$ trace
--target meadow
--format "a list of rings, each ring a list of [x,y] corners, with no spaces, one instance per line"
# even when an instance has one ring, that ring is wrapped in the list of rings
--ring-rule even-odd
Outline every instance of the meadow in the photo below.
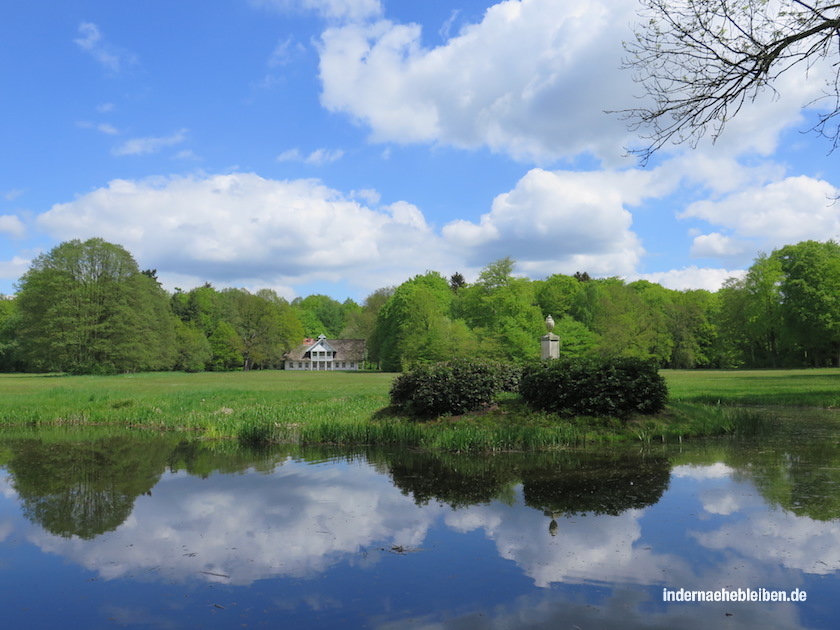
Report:
[[[668,384],[671,400],[707,404],[802,407],[840,408],[840,369],[834,368],[817,369],[777,370],[661,370]]]
[[[263,371],[210,373],[157,372],[106,376],[80,376],[0,374],[0,427],[26,429],[49,426],[116,426],[145,431],[186,431],[206,439],[237,439],[245,443],[284,442],[303,444],[375,444],[463,451],[540,450],[624,440],[668,441],[703,435],[737,434],[761,429],[767,410],[753,411],[749,406],[840,407],[840,370],[705,371],[662,371],[669,385],[671,403],[663,415],[635,418],[625,424],[617,420],[586,418],[561,419],[526,409],[515,395],[503,396],[497,405],[478,413],[419,423],[389,413],[388,392],[394,374],[369,372],[305,372]]]

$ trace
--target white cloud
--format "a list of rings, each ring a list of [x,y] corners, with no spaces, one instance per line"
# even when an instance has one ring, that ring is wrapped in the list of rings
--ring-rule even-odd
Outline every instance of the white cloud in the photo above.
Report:
[[[710,465],[695,465],[691,464],[674,466],[671,470],[671,476],[678,478],[686,478],[698,481],[704,481],[712,479],[720,479],[732,477],[736,471],[731,467],[721,462],[717,462]]]
[[[279,162],[286,162],[295,161],[293,162],[303,161],[303,157],[299,149],[295,148],[285,151],[277,156],[276,160]]]
[[[96,124],[89,121],[80,121],[75,124],[82,129],[95,129],[100,132],[109,135],[118,135],[119,131],[112,125],[108,123],[102,123]]]
[[[295,56],[306,50],[301,43],[296,41],[291,35],[284,40],[279,41],[272,53],[268,61],[268,67],[275,68],[284,66],[292,62]]]
[[[382,11],[382,6],[380,0],[250,0],[251,4],[258,7],[263,7],[284,12],[296,10],[314,11],[326,18],[333,19],[360,20],[380,15]]]
[[[135,181],[119,180],[67,203],[56,205],[37,219],[40,226],[58,240],[98,236],[127,247],[144,266],[156,267],[165,280],[171,272],[228,286],[234,283],[249,286],[287,286],[314,281],[336,282],[342,279],[366,290],[399,283],[430,268],[451,268],[452,255],[441,238],[430,229],[419,209],[404,201],[373,209],[314,180],[276,181],[240,173],[202,177],[162,178]]]
[[[112,151],[115,156],[154,154],[164,148],[179,144],[185,140],[187,131],[186,129],[182,129],[169,136],[163,137],[146,137],[130,139]]]
[[[468,25],[438,48],[423,48],[420,27],[383,21],[367,25],[350,24],[323,32],[320,69],[323,85],[322,102],[329,110],[346,112],[370,126],[374,141],[435,142],[467,148],[484,146],[527,160],[548,161],[589,151],[613,160],[621,156],[628,137],[624,122],[602,110],[625,106],[633,85],[631,75],[618,69],[622,55],[621,42],[636,5],[629,1],[608,4],[597,0],[573,3],[562,0],[506,0],[489,8],[480,23]]]
[[[634,274],[634,278],[647,280],[675,290],[702,289],[712,292],[718,291],[726,280],[733,277],[740,278],[745,274],[745,270],[730,270],[722,268],[699,268],[694,265],[680,269],[674,269],[666,271],[640,274]]]
[[[25,232],[25,227],[22,221],[15,215],[0,215],[0,234],[6,234],[17,237],[23,237]]]
[[[321,102],[330,111],[343,112],[370,128],[372,141],[439,143],[464,148],[486,147],[521,160],[542,164],[589,153],[614,166],[624,158],[625,148],[641,142],[620,115],[604,113],[640,107],[641,87],[633,81],[633,72],[620,67],[626,54],[621,43],[633,37],[630,25],[638,21],[636,0],[503,0],[489,7],[479,23],[464,25],[450,38],[455,13],[441,27],[444,43],[433,48],[423,42],[422,26],[382,20],[370,23],[350,23],[325,30],[320,43],[320,75],[323,87]],[[802,121],[802,107],[818,98],[831,69],[820,63],[806,74],[788,71],[773,83],[778,93],[769,90],[743,105],[713,149],[717,156],[747,153],[769,154],[777,147],[780,130]],[[703,153],[710,149],[708,137],[699,143]],[[662,152],[685,151],[666,147]]]
[[[734,492],[729,488],[710,488],[702,491],[699,495],[704,510],[710,514],[725,515],[729,515],[744,510],[744,496]]]
[[[344,156],[344,151],[339,149],[332,149],[320,148],[313,151],[308,155],[304,156],[297,147],[285,151],[276,157],[277,161],[282,162],[301,162],[309,165],[320,166],[334,162],[340,159]]]
[[[824,522],[798,516],[786,510],[765,510],[747,519],[725,524],[716,530],[693,533],[693,537],[702,545],[710,549],[725,550],[729,553],[736,553],[743,558],[754,559],[766,565],[777,565],[811,574],[824,575],[835,574],[840,568],[840,525],[835,521]]]
[[[443,227],[443,235],[449,243],[467,251],[470,263],[480,265],[509,255],[519,261],[519,268],[533,277],[585,270],[592,274],[623,275],[633,272],[643,252],[639,239],[631,229],[632,217],[624,205],[626,201],[638,201],[645,181],[651,176],[645,173],[551,172],[534,168],[520,180],[512,191],[497,196],[489,213],[483,215],[478,223],[456,220]]]
[[[182,160],[198,160],[202,159],[192,150],[186,149],[179,152],[173,156],[173,159]]]
[[[306,164],[317,165],[321,165],[334,162],[340,159],[344,154],[344,150],[334,149],[317,149],[310,154],[305,160]]]
[[[682,561],[673,556],[653,552],[649,546],[643,548],[638,544],[641,538],[640,520],[645,510],[629,509],[616,516],[581,515],[576,517],[559,515],[556,520],[558,527],[556,538],[549,533],[550,517],[536,510],[519,510],[512,512],[508,507],[495,503],[485,506],[473,506],[446,514],[446,524],[455,531],[466,532],[481,528],[487,537],[495,543],[499,557],[514,561],[539,587],[548,587],[553,583],[580,583],[605,581],[648,584],[660,580],[663,573],[677,571]]]
[[[89,22],[84,22],[79,25],[78,30],[80,37],[74,39],[74,43],[86,52],[92,55],[95,60],[107,70],[113,73],[121,72],[125,65],[135,63],[137,59],[131,54],[117,48],[105,42],[97,25]]]
[[[778,149],[780,134],[782,130],[793,125],[803,125],[803,106],[820,109],[824,107],[825,88],[832,80],[837,70],[823,60],[812,58],[812,64],[805,72],[797,69],[783,73],[773,81],[773,89],[766,89],[757,96],[754,101],[746,103],[727,124],[723,132],[714,144],[714,152],[717,156],[750,153],[768,156]],[[698,146],[707,152],[712,142],[710,132]]]
[[[10,261],[0,261],[0,278],[13,279],[17,280],[19,278],[27,271],[31,261],[27,259],[18,256],[14,256]]]
[[[769,249],[809,239],[821,240],[840,237],[840,206],[835,200],[840,190],[826,181],[803,176],[790,177],[761,186],[749,186],[719,200],[705,200],[692,203],[679,217],[701,219],[713,225],[728,228],[739,238],[760,239],[762,248]],[[727,250],[730,244],[714,236],[711,241],[708,237],[702,244],[707,251],[715,245]]]
[[[690,253],[694,257],[732,257],[739,256],[749,249],[747,244],[736,240],[717,232],[714,232],[709,234],[699,235],[694,238]]]
[[[680,169],[669,163],[657,169],[585,172],[532,169],[509,191],[497,196],[488,211],[475,221],[456,219],[435,230],[417,207],[404,200],[382,205],[377,190],[336,191],[315,180],[270,181],[253,174],[202,175],[141,180],[118,180],[68,203],[56,205],[38,221],[54,237],[63,239],[99,236],[127,247],[145,266],[156,267],[167,287],[186,287],[210,281],[222,286],[271,287],[289,297],[297,286],[313,283],[341,283],[363,291],[400,283],[415,274],[434,268],[446,274],[458,270],[472,278],[480,268],[507,255],[517,260],[517,271],[535,279],[558,273],[585,271],[596,276],[621,276],[629,280],[643,278],[672,289],[718,290],[727,278],[742,276],[745,262],[759,246],[751,244],[762,235],[747,231],[736,218],[741,208],[746,216],[759,210],[741,195],[771,194],[779,185],[793,201],[818,200],[820,214],[801,216],[796,220],[817,231],[811,238],[830,238],[840,208],[826,200],[830,185],[803,177],[764,184],[769,170],[747,170],[734,179],[747,184],[746,192],[734,192],[723,200],[691,205],[683,215],[724,223],[719,230],[695,233],[694,254],[730,260],[719,267],[692,266],[648,273],[639,272],[646,254],[643,242],[634,229],[632,210],[654,198],[666,198],[680,183]],[[307,154],[292,148],[277,159],[321,164],[340,155],[336,150],[319,149]],[[796,242],[790,228],[779,235],[783,242]],[[776,202],[765,205],[781,213]]]

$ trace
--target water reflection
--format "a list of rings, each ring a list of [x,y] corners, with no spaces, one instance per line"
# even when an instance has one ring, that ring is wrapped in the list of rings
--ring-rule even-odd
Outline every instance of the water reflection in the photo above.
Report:
[[[719,441],[669,448],[466,457],[437,453],[278,448],[251,451],[230,443],[201,443],[173,437],[139,440],[110,437],[82,440],[7,440],[0,445],[0,463],[6,471],[0,503],[0,597],[12,625],[60,626],[38,602],[38,585],[49,578],[65,612],[72,611],[82,626],[103,625],[108,618],[133,627],[226,627],[284,623],[296,627],[538,628],[555,627],[831,627],[840,607],[833,594],[840,585],[840,526],[834,506],[836,442],[811,444],[783,436],[777,442],[748,445]],[[706,590],[741,587],[808,590],[805,604],[662,603],[663,587]]]
[[[78,536],[83,539],[90,539],[120,526],[131,513],[136,497],[149,493],[159,480],[172,446],[160,440],[149,440],[141,450],[133,443],[117,437],[87,442],[54,444],[31,439],[15,442],[7,468],[12,476],[14,489],[20,498],[22,511],[27,518],[43,526],[47,531],[62,537]]]

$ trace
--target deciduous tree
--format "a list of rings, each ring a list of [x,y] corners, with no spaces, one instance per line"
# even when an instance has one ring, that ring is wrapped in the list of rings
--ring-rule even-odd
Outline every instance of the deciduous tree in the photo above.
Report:
[[[85,241],[75,240],[63,243],[35,259],[19,282],[18,302],[21,318],[19,337],[22,352],[32,368],[83,373],[125,371],[145,369],[167,369],[171,367],[174,330],[166,295],[154,279],[142,274],[132,256],[122,247],[95,238]]]

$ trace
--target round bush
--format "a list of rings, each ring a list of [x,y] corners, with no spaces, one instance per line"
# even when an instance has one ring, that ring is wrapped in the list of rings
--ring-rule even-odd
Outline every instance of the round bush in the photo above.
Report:
[[[506,384],[510,387],[512,372],[503,379],[499,364],[485,361],[469,360],[453,360],[446,362],[418,366],[400,375],[394,380],[390,392],[391,405],[407,415],[418,418],[426,418],[452,414],[460,414],[476,410],[493,402],[496,394]]]
[[[520,382],[520,393],[523,399],[531,408],[567,416],[586,416],[626,418],[634,414],[654,414],[664,409],[668,394],[666,384],[654,362],[631,358],[608,358],[604,359],[554,359],[531,364],[524,368]]]

